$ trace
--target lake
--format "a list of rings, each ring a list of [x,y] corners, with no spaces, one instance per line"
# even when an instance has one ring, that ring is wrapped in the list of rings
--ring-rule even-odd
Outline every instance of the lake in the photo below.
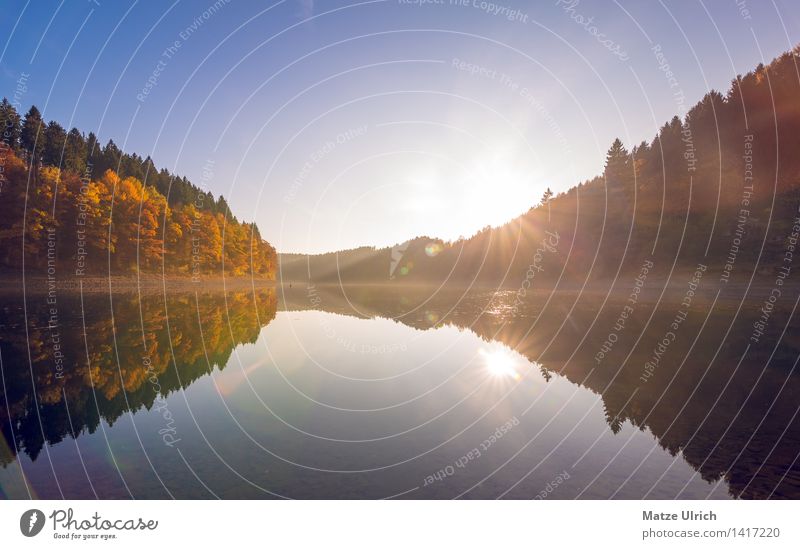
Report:
[[[519,298],[514,291],[460,291],[425,288],[280,286],[252,291],[157,294],[76,294],[6,296],[0,317],[3,398],[0,404],[0,496],[7,498],[520,498],[524,499],[621,498],[800,498],[800,384],[796,369],[800,340],[791,305],[774,310],[757,343],[750,340],[759,308],[700,296],[690,305],[644,297],[626,310],[627,299],[569,293]]]

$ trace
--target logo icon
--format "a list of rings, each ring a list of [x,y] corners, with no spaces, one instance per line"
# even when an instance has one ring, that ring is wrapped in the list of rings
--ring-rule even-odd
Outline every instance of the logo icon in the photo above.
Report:
[[[33,537],[41,532],[45,524],[45,514],[40,510],[34,508],[23,513],[20,520],[20,529],[23,535],[27,537]]]

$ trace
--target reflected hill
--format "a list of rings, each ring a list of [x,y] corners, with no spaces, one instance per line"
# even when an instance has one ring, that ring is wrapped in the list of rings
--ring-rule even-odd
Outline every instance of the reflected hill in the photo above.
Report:
[[[708,481],[724,479],[732,496],[747,498],[783,497],[796,498],[800,493],[800,418],[800,379],[795,368],[800,351],[798,319],[790,316],[791,310],[776,309],[763,336],[757,344],[749,340],[759,316],[746,306],[736,315],[738,303],[718,300],[712,310],[712,300],[697,296],[676,328],[672,325],[682,307],[680,301],[658,302],[657,292],[652,289],[638,301],[619,331],[615,328],[628,301],[612,295],[603,307],[603,296],[570,294],[542,295],[528,300],[514,312],[516,292],[462,292],[408,287],[389,290],[385,287],[314,287],[282,289],[279,308],[290,310],[320,309],[346,315],[389,318],[422,331],[448,325],[470,330],[484,339],[502,342],[540,365],[545,379],[557,374],[602,396],[608,426],[616,435],[625,421],[652,434],[666,451],[685,460]],[[667,346],[658,348],[667,337]]]
[[[108,296],[85,296],[83,309],[87,316],[82,320],[79,295],[59,296],[57,317],[52,317],[44,296],[29,296],[27,307],[27,339],[22,301],[7,299],[0,313],[3,391],[0,395],[0,431],[7,444],[0,445],[0,462],[5,466],[13,461],[19,451],[36,460],[45,443],[54,444],[84,432],[93,433],[103,420],[111,425],[126,412],[153,408],[157,401],[226,365],[234,348],[241,344],[255,342],[262,328],[275,318],[277,301],[274,288],[251,293],[178,294],[170,296],[119,294],[110,301]]]

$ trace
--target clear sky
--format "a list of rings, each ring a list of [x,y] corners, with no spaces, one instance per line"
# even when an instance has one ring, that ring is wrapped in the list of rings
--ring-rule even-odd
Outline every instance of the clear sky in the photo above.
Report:
[[[547,186],[558,192],[601,172],[606,150],[616,135],[628,146],[653,137],[664,122],[689,108],[710,89],[727,90],[732,78],[800,43],[800,2],[789,0],[650,1],[378,0],[196,0],[190,1],[0,0],[2,95],[16,96],[25,108],[35,103],[47,118],[97,134],[104,143],[111,137],[126,151],[152,156],[155,162],[227,198],[237,218],[257,221],[263,235],[281,251],[319,252],[365,245],[390,245],[421,234],[451,239],[509,219],[536,204]],[[675,77],[671,86],[660,63],[668,63]],[[203,167],[213,163],[213,178],[202,179]]]

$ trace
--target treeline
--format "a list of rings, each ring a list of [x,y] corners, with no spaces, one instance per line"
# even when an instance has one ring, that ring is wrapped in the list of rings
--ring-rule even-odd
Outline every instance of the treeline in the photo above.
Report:
[[[249,275],[272,278],[278,265],[274,248],[262,238],[255,223],[240,222],[232,214],[226,201],[163,169],[157,169],[151,158],[122,152],[112,140],[102,147],[93,133],[86,136],[74,127],[68,132],[55,121],[45,122],[34,105],[23,118],[6,98],[0,104],[0,253],[0,269],[18,274],[23,264],[31,275],[57,265],[63,276],[94,274],[149,272],[201,277]]]
[[[550,288],[557,284],[581,285],[584,281],[609,281],[625,273],[637,273],[644,260],[654,260],[656,277],[692,270],[699,261],[709,266],[715,280],[747,282],[754,275],[772,282],[792,243],[800,196],[800,47],[735,79],[726,94],[712,90],[685,114],[664,124],[654,138],[627,149],[619,139],[610,146],[603,174],[554,197],[547,191],[539,205],[501,227],[486,228],[470,238],[447,243],[421,238],[391,249],[345,251],[325,256],[286,256],[281,276],[294,280],[310,279],[315,282],[363,281],[361,265],[380,282],[439,283],[444,280],[456,285]],[[543,253],[543,245],[558,240],[555,246]],[[432,245],[438,253],[428,253]]]

